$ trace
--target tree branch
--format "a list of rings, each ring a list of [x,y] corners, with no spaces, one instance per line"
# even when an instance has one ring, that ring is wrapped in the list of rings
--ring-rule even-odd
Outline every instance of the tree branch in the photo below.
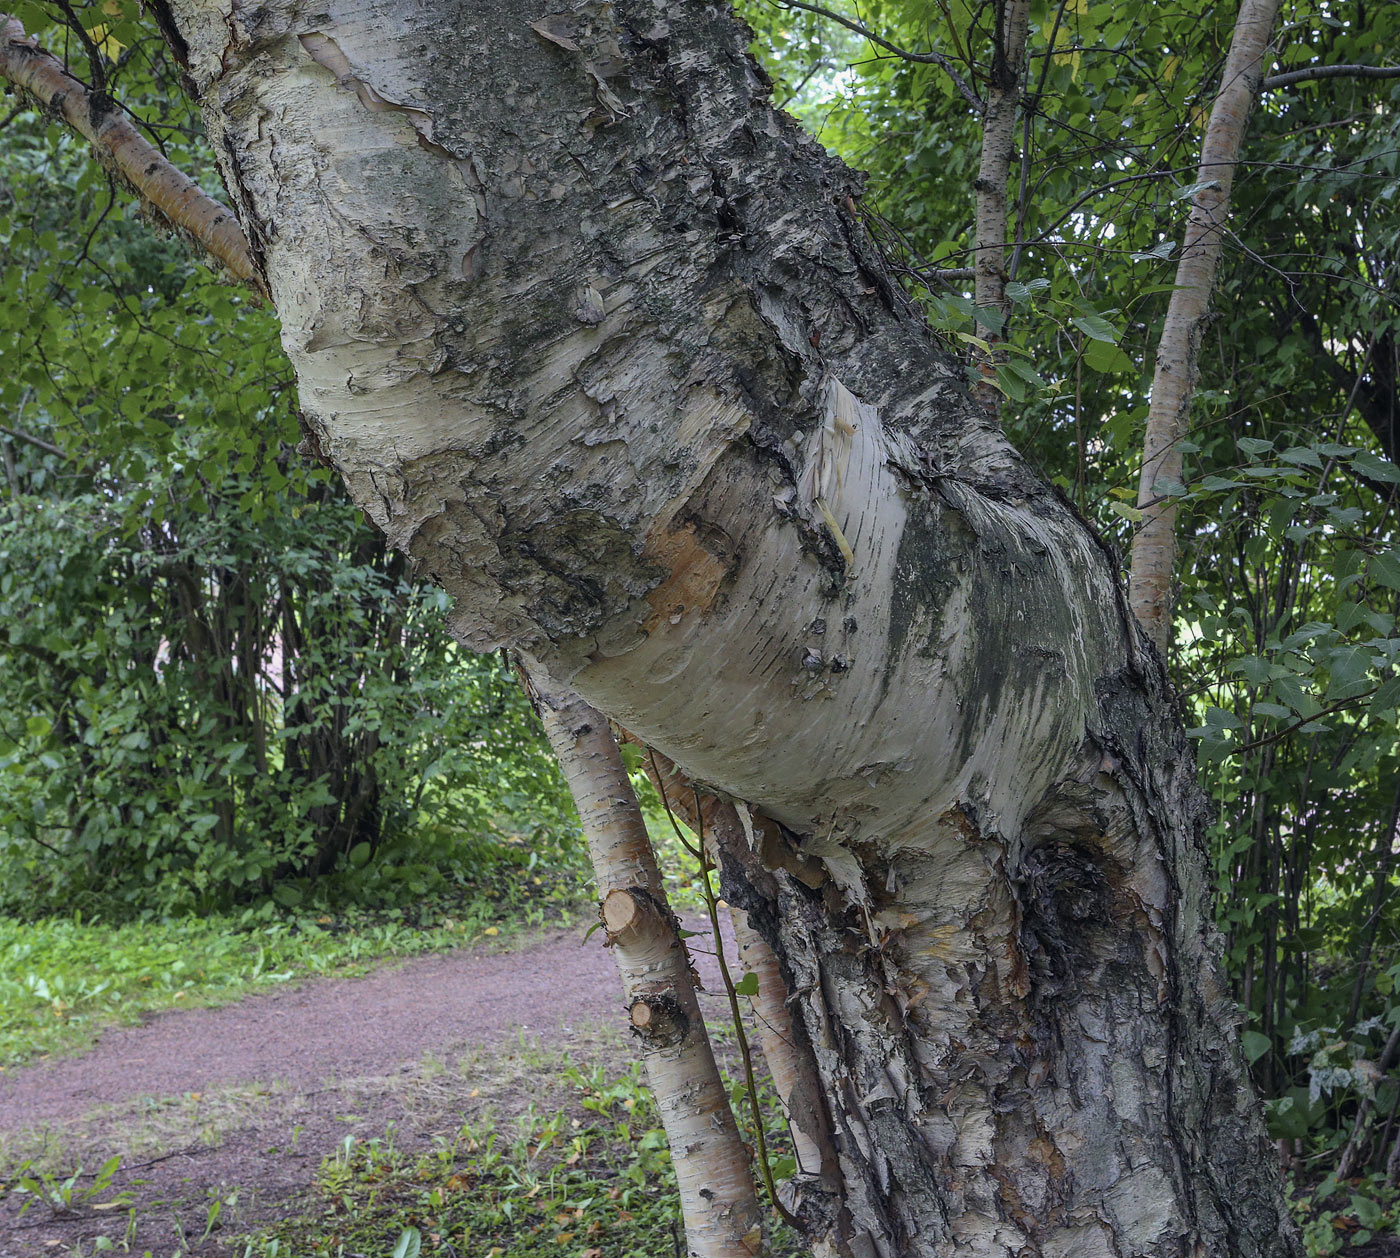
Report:
[[[229,209],[205,193],[190,177],[174,166],[124,117],[104,93],[91,90],[72,75],[61,61],[39,46],[16,18],[0,12],[0,74],[88,140],[100,160],[138,194],[140,198],[176,230],[194,241],[263,299],[268,294],[238,221]]]
[[[959,92],[978,114],[984,113],[985,104],[957,71],[950,59],[938,52],[917,53],[897,46],[878,35],[862,24],[824,7],[801,0],[771,0],[777,7],[806,11],[836,22],[897,57],[913,63],[937,65],[947,73]]]
[[[1379,67],[1355,64],[1312,66],[1265,77],[1261,86],[1265,91],[1289,86],[1296,83],[1315,80],[1350,77],[1364,79],[1387,79],[1400,77],[1400,67]]]
[[[44,451],[60,457],[66,460],[70,457],[66,451],[60,447],[24,431],[0,425],[0,432],[14,439],[29,443]]]

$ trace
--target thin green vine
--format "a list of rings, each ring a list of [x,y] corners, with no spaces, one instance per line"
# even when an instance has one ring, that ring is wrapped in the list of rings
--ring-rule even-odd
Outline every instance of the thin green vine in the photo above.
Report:
[[[684,848],[696,857],[699,865],[701,888],[713,932],[716,956],[727,995],[743,1067],[755,1132],[756,1158],[765,1188],[776,1211],[787,1224],[802,1234],[802,1224],[783,1204],[778,1196],[769,1161],[750,1048],[743,1022],[737,994],[728,966],[720,929],[717,900],[708,874],[716,867],[706,856],[703,814],[698,791],[690,786],[694,799],[698,842],[694,846],[686,839],[672,810],[654,752],[648,749],[649,759],[664,809],[674,832]]]

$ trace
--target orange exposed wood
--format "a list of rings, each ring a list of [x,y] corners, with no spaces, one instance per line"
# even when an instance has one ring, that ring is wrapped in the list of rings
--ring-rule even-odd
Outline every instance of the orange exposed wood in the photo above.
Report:
[[[646,549],[647,558],[671,574],[647,596],[652,611],[642,625],[649,634],[664,624],[678,624],[688,613],[708,611],[714,604],[731,567],[708,549],[699,538],[694,524],[688,522],[679,529],[650,540]]]

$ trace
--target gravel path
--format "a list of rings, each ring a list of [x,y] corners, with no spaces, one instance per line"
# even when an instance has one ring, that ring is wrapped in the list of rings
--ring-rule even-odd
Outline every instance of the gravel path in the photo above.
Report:
[[[571,1105],[571,1090],[556,1078],[561,1049],[583,1063],[628,1061],[619,977],[600,936],[575,925],[509,951],[466,950],[393,964],[360,978],[316,979],[218,1008],[165,1011],[137,1027],[108,1029],[90,1053],[0,1074],[0,1149],[11,1158],[36,1154],[61,1175],[121,1153],[122,1167],[109,1191],[133,1193],[132,1235],[123,1235],[123,1218],[91,1207],[57,1216],[41,1208],[21,1217],[21,1196],[0,1194],[0,1258],[91,1254],[100,1235],[160,1258],[242,1258],[242,1246],[207,1234],[209,1201],[226,1197],[226,1236],[305,1209],[315,1168],[349,1136],[369,1138],[392,1126],[400,1148],[427,1148],[469,1121],[508,1121],[532,1106]],[[725,1017],[708,931],[692,918],[690,946],[708,991],[701,1000]]]
[[[315,980],[217,1008],[168,1011],[137,1027],[107,1030],[93,1050],[83,1056],[27,1067],[0,1077],[0,1133],[71,1121],[103,1105],[119,1104],[135,1097],[165,1097],[273,1080],[294,1088],[315,1087],[329,1078],[361,1078],[389,1074],[429,1053],[493,1045],[519,1029],[538,1036],[542,1044],[565,1044],[578,1024],[616,1021],[622,1001],[615,964],[597,936],[581,943],[582,928],[553,932],[532,946],[513,952],[459,952],[420,958],[358,978]]]

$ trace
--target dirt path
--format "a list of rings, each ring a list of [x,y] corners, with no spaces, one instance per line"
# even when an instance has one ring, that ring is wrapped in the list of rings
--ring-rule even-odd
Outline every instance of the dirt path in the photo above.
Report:
[[[565,1051],[581,1062],[626,1061],[619,979],[608,950],[574,926],[510,951],[467,950],[408,961],[353,979],[320,979],[218,1008],[165,1011],[138,1027],[112,1029],[84,1056],[35,1065],[0,1076],[0,1137],[7,1157],[36,1155],[66,1175],[78,1162],[91,1169],[118,1152],[124,1165],[110,1191],[133,1190],[139,1228],[126,1242],[155,1256],[224,1254],[215,1235],[197,1243],[212,1199],[237,1194],[237,1206],[223,1211],[231,1230],[302,1208],[316,1167],[348,1136],[374,1136],[391,1124],[401,1147],[426,1146],[470,1120],[508,1119],[534,1105],[568,1104],[556,1077]],[[112,1217],[84,1208],[60,1219],[39,1208],[21,1220],[13,1193],[0,1201],[0,1258],[89,1253],[95,1237],[111,1232]],[[707,935],[690,940],[701,974],[712,991],[719,986]]]
[[[139,1096],[166,1097],[272,1081],[296,1089],[314,1088],[330,1078],[360,1078],[391,1073],[425,1055],[496,1044],[519,1029],[548,1043],[564,1043],[579,1025],[613,1019],[622,1004],[617,971],[596,937],[582,945],[580,928],[555,932],[521,951],[490,953],[466,951],[421,958],[359,978],[316,980],[218,1008],[168,1011],[137,1027],[108,1030],[92,1051],[80,1057],[28,1067],[0,1077],[0,1133],[72,1121],[103,1105],[118,1105]]]

